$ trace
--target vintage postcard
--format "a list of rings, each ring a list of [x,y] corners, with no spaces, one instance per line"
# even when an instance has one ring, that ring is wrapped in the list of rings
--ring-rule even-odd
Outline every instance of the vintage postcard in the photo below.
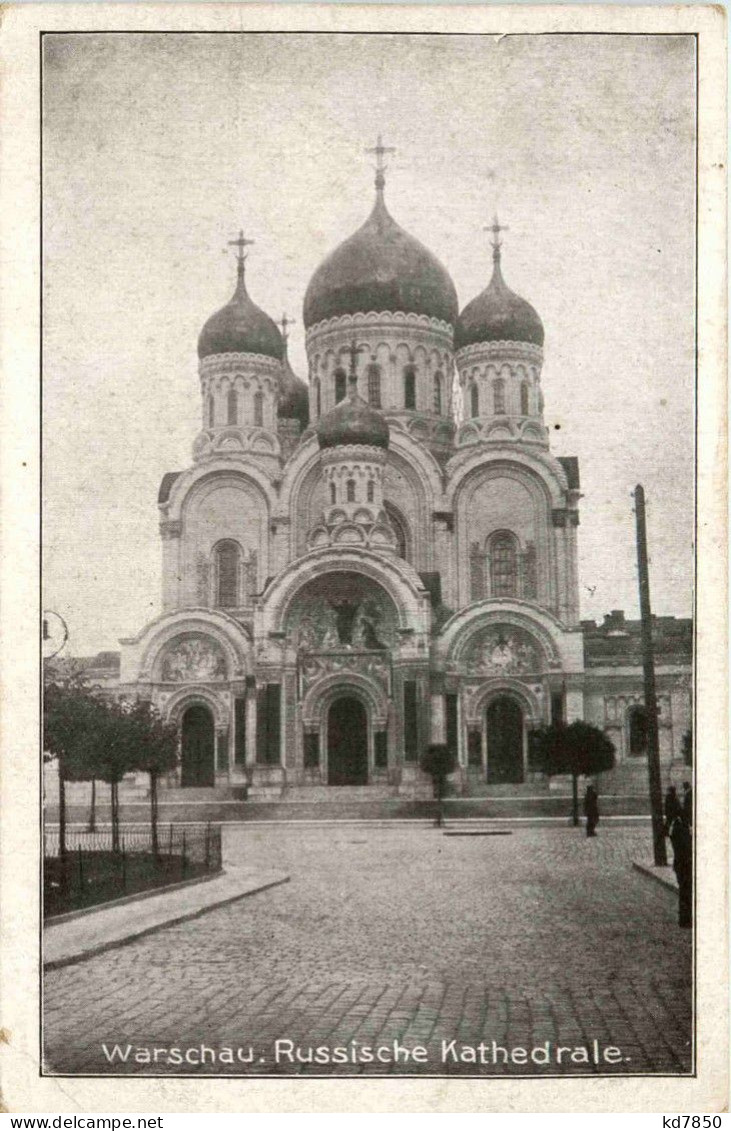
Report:
[[[725,267],[725,19],[719,8],[131,5],[9,6],[0,31],[6,90],[2,112],[3,514],[3,1103],[9,1111],[154,1111],[724,1111],[727,1100],[727,877]]]

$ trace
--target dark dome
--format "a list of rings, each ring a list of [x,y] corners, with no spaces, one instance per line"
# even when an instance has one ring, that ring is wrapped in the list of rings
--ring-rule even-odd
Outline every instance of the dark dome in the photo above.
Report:
[[[344,445],[366,445],[387,449],[389,445],[389,425],[381,413],[374,409],[356,393],[351,392],[349,396],[323,417],[319,421],[316,429],[320,448],[327,449]]]
[[[280,380],[278,406],[278,418],[299,419],[303,430],[307,427],[309,420],[309,399],[307,387],[303,381],[297,377],[291,367],[285,346]]]
[[[198,356],[202,359],[211,355],[234,353],[260,354],[280,360],[284,351],[282,336],[273,320],[252,302],[247,292],[244,280],[243,263],[239,263],[237,288],[229,303],[211,316],[205,324],[198,338]]]
[[[461,313],[455,327],[454,344],[455,351],[476,343],[494,341],[505,341],[522,342],[542,346],[544,341],[544,329],[540,317],[531,305],[508,288],[502,276],[499,249],[495,249],[493,275],[487,288],[469,303]]]
[[[363,226],[325,259],[310,281],[304,300],[304,324],[308,328],[323,320],[346,314],[377,312],[398,312],[422,314],[440,319],[453,325],[458,313],[458,302],[454,285],[447,271],[431,252],[401,228],[388,213],[380,190],[372,213]]]

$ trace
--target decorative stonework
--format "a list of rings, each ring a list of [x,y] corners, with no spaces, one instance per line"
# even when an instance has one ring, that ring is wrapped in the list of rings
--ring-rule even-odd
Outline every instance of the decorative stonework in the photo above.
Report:
[[[370,445],[351,444],[347,445],[339,445],[321,452],[320,460],[322,466],[349,464],[356,466],[366,464],[386,465],[387,457],[387,452],[382,448]]]
[[[457,430],[456,443],[457,448],[480,443],[525,443],[545,448],[549,447],[549,433],[543,424],[535,419],[517,416],[502,416],[497,418],[487,418],[482,417],[466,420]]]
[[[201,431],[194,442],[193,455],[195,462],[223,456],[235,456],[247,454],[259,456],[272,456],[278,459],[281,453],[281,444],[276,434],[265,428],[227,425]]]
[[[328,504],[322,512],[318,521],[308,533],[307,547],[313,549],[331,545],[353,545],[393,553],[397,551],[397,539],[383,504],[383,473],[388,455],[384,449],[367,445],[340,445],[321,452],[320,461],[327,493]]]
[[[313,422],[335,407],[336,373],[340,371],[344,375],[350,364],[348,351],[354,341],[359,351],[355,364],[358,392],[361,397],[385,413],[397,411],[434,417],[435,421],[450,424],[452,416],[453,335],[451,325],[425,315],[385,314],[346,315],[321,322],[307,331],[306,341],[309,367],[310,401],[310,418]],[[414,370],[413,407],[406,409],[405,374],[408,369]],[[372,400],[369,374],[377,370],[378,395]],[[436,407],[434,387],[437,374],[440,378],[441,393]]]
[[[638,706],[644,707],[644,696],[636,694],[625,694],[627,695],[609,696],[604,697],[604,724],[608,729],[624,727],[627,718],[627,713],[630,708]],[[662,694],[657,696],[658,712],[658,726],[666,728],[672,726],[671,703],[671,698],[669,694]]]
[[[210,638],[202,636],[188,636],[175,642],[164,655],[161,671],[162,682],[185,683],[183,682],[211,682],[225,680],[227,676],[225,656],[218,643]]]
[[[471,640],[462,654],[461,659],[470,675],[476,672],[488,675],[519,675],[540,673],[546,665],[542,650],[538,644],[526,631],[508,626],[497,625],[480,632]]]
[[[384,311],[341,315],[320,322],[310,327],[307,333],[308,345],[316,337],[330,333],[351,333],[355,330],[397,326],[423,330],[444,335],[451,350],[453,337],[453,327],[447,322],[423,314]]]
[[[244,379],[255,375],[270,376],[277,378],[281,372],[281,362],[266,355],[245,353],[228,353],[211,355],[201,360],[199,364],[199,372],[201,379],[208,378],[223,374]]]
[[[391,677],[390,663],[383,653],[375,652],[334,651],[330,653],[309,654],[303,657],[300,664],[301,694],[304,696],[310,688],[324,678],[336,674],[359,674],[377,683],[389,694]]]
[[[540,367],[543,361],[543,348],[529,342],[497,341],[474,343],[459,350],[454,356],[459,368],[467,364],[476,364],[478,359],[501,360],[510,360],[520,356]]]
[[[332,602],[323,597],[316,599],[302,612],[292,637],[299,651],[303,653],[324,650],[386,650],[395,646],[396,639],[394,630],[383,604],[377,597],[354,594],[351,598],[341,597]]]

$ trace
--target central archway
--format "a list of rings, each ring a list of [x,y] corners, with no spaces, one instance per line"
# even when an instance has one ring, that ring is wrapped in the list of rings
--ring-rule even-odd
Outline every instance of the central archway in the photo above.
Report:
[[[329,708],[327,724],[327,751],[328,785],[335,786],[368,784],[368,728],[366,710],[361,700],[353,696],[343,696],[334,700]]]
[[[188,708],[183,715],[181,739],[182,752],[181,787],[196,787],[213,786],[215,782],[215,767],[214,760],[215,742],[213,717],[210,710],[202,705],[196,704]]]
[[[487,780],[489,784],[513,784],[522,783],[524,779],[523,751],[524,737],[523,713],[520,705],[516,699],[508,695],[502,695],[490,701],[486,713],[487,759]]]

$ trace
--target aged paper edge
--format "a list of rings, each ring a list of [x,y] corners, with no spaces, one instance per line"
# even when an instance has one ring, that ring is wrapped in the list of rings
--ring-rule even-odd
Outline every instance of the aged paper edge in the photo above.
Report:
[[[726,190],[726,18],[722,7],[545,6],[417,6],[177,4],[4,5],[0,10],[3,104],[0,122],[1,264],[0,291],[2,518],[0,663],[2,760],[0,764],[0,893],[3,909],[0,980],[2,1109],[14,1112],[296,1112],[725,1111],[728,1097],[727,888],[728,763],[726,614],[727,610],[727,458],[725,194]],[[499,35],[556,32],[692,33],[699,43],[698,402],[697,441],[696,740],[701,768],[697,783],[698,843],[696,976],[697,1072],[695,1077],[532,1079],[244,1080],[39,1077],[39,793],[38,736],[39,510],[39,30],[83,30],[455,31]]]

